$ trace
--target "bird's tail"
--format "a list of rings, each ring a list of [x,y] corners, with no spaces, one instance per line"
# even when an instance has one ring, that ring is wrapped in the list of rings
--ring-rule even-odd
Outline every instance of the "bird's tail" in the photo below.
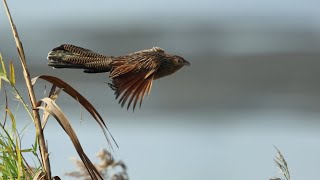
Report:
[[[112,57],[110,56],[101,55],[90,50],[86,49],[76,46],[68,44],[63,44],[58,47],[54,48],[51,52],[50,51],[47,58],[48,60],[48,65],[53,67],[56,68],[65,68],[84,69],[84,72],[91,73],[95,73],[106,72],[110,71],[111,66],[110,68],[108,65],[112,61]]]

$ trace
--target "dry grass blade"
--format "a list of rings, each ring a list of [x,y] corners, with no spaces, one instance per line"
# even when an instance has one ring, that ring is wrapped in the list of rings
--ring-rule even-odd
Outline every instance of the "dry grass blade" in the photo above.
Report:
[[[43,101],[46,105],[46,107],[37,107],[46,111],[56,119],[68,135],[70,138],[76,149],[77,153],[78,153],[90,176],[93,180],[103,179],[101,175],[100,175],[98,171],[92,163],[84,152],[82,147],[72,127],[69,122],[69,121],[62,111],[51,98],[45,98],[40,101]]]
[[[56,90],[56,86],[54,85],[52,85],[51,89],[48,95],[48,97],[54,101],[58,98],[58,96],[60,93],[62,89],[58,88],[60,89]],[[44,129],[48,120],[50,114],[48,112],[44,112],[43,115],[42,125],[42,129]]]
[[[44,180],[45,178],[45,173],[41,171],[38,171],[33,178],[33,180]]]
[[[110,141],[105,130],[106,129],[110,135],[112,139],[116,145],[118,148],[118,146],[112,135],[108,129],[102,117],[101,116],[94,107],[88,100],[72,87],[68,84],[60,79],[56,77],[45,75],[41,75],[43,76],[39,76],[32,79],[32,84],[34,85],[39,78],[47,81],[60,88],[65,92],[75,99],[77,101],[89,112],[99,125],[103,131],[104,134],[111,148],[112,149],[113,149]]]

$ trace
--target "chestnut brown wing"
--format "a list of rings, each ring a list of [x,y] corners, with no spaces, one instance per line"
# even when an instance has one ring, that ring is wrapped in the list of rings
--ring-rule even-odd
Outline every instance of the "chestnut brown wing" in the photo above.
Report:
[[[111,87],[115,90],[116,99],[120,98],[119,101],[122,107],[127,103],[127,108],[128,110],[133,101],[133,110],[134,110],[139,100],[140,102],[140,108],[146,92],[149,95],[152,85],[153,78],[155,73],[159,67],[161,63],[161,56],[156,52],[142,52],[140,53],[135,53],[125,56],[116,57],[114,60],[114,64],[118,63],[116,67],[111,70],[110,77],[112,81]]]

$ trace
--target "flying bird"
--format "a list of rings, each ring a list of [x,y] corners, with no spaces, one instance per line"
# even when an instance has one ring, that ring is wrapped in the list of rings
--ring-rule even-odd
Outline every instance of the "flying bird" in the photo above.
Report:
[[[127,108],[128,110],[133,101],[133,111],[138,103],[141,105],[145,95],[150,93],[153,80],[155,80],[174,73],[184,66],[188,66],[191,64],[180,56],[167,54],[164,50],[158,47],[152,47],[154,48],[139,51],[129,54],[121,56],[109,56],[96,53],[88,49],[69,44],[64,44],[53,49],[48,55],[48,65],[54,68],[69,68],[84,69],[84,73],[99,73],[110,72],[109,78],[113,81],[108,85],[115,91],[116,99],[119,99],[119,103],[123,107],[127,102]]]

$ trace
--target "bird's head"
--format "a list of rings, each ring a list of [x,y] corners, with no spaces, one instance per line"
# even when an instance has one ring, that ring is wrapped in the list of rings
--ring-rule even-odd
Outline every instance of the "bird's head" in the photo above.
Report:
[[[184,66],[189,66],[191,65],[188,61],[181,57],[176,55],[174,55],[172,59],[172,63],[178,68],[176,69],[179,69]]]
[[[179,56],[175,55],[169,55],[168,57],[167,55],[166,62],[165,60],[162,64],[162,68],[160,67],[161,74],[162,76],[166,76],[174,73],[180,69],[184,66],[190,66],[190,63],[183,58]]]
[[[165,54],[165,56],[162,60],[160,67],[157,69],[157,73],[155,74],[154,79],[156,79],[173,74],[174,73],[180,69],[184,66],[190,66],[190,63],[183,58],[179,56],[175,55],[171,55]]]

